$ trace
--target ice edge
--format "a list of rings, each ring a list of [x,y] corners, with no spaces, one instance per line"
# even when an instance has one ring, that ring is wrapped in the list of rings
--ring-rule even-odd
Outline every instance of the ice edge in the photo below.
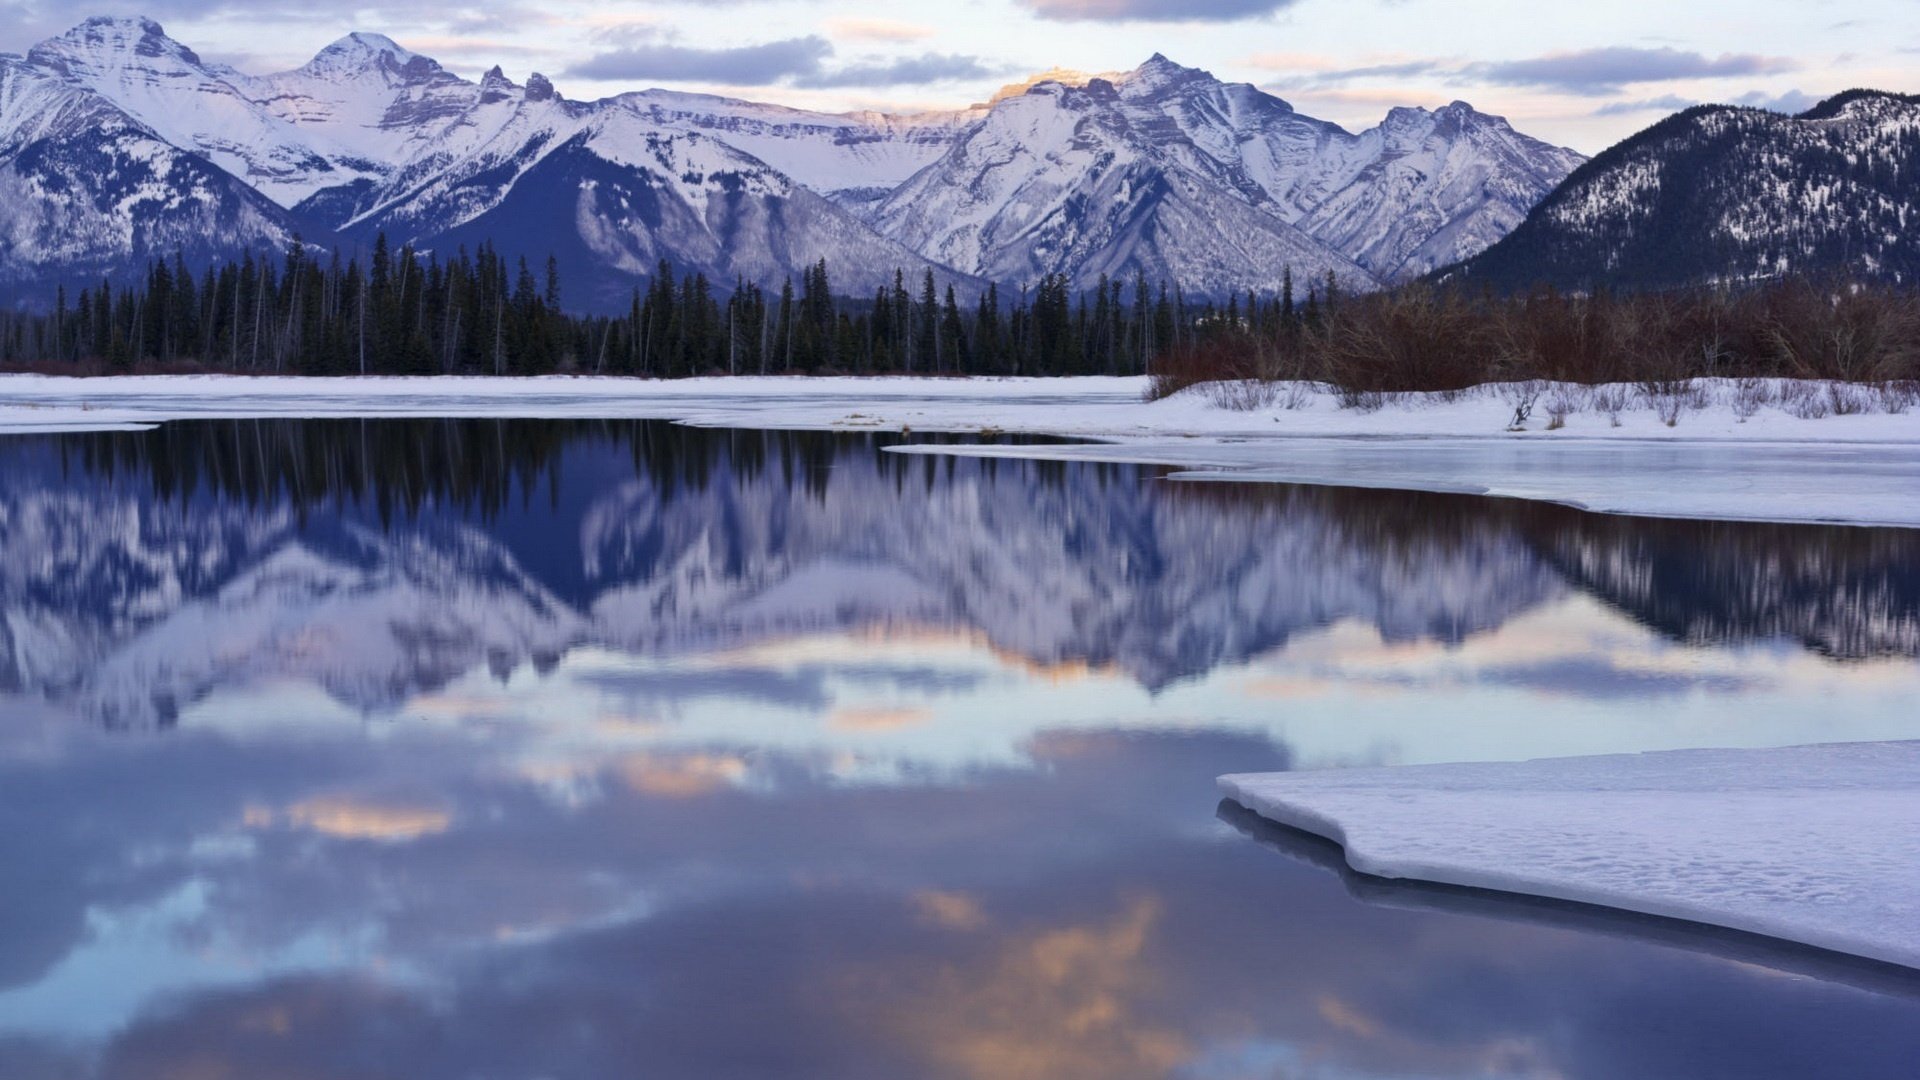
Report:
[[[1920,950],[1838,933],[1828,933],[1728,911],[1706,904],[1652,899],[1639,894],[1602,888],[1567,888],[1519,874],[1494,872],[1444,863],[1391,858],[1370,853],[1337,818],[1314,809],[1304,800],[1276,794],[1261,794],[1253,785],[1270,784],[1287,773],[1226,774],[1216,779],[1223,796],[1270,822],[1327,839],[1340,846],[1347,865],[1357,873],[1389,880],[1417,881],[1569,902],[1735,930],[1894,965],[1920,972]]]

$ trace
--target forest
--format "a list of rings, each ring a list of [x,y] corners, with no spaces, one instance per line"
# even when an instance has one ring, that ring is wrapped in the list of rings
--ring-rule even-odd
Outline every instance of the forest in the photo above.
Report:
[[[1669,384],[1698,377],[1820,379],[1908,387],[1920,382],[1920,290],[1893,283],[1787,277],[1732,285],[1638,292],[1497,291],[1417,283],[1374,294],[1347,294],[1331,276],[1297,288],[1289,271],[1276,294],[1195,299],[1170,282],[1099,280],[1085,289],[1057,274],[1016,290],[989,286],[968,303],[929,272],[913,283],[900,274],[869,298],[835,294],[830,267],[821,261],[774,295],[744,281],[718,285],[663,262],[621,315],[570,314],[556,266],[504,258],[488,245],[447,258],[389,246],[381,236],[365,265],[295,243],[278,258],[247,257],[196,273],[180,258],[150,265],[137,288],[104,282],[71,295],[61,288],[45,313],[0,312],[0,368],[76,374],[208,371],[280,375],[597,374],[668,378],[719,374],[1152,375],[1152,396],[1163,396],[1200,382],[1303,380],[1331,385],[1359,402],[1381,393],[1456,390],[1487,383],[1541,380],[1589,384]]]
[[[47,313],[0,313],[0,367],[99,374],[139,371],[216,371],[255,374],[607,374],[670,378],[714,374],[1141,374],[1157,354],[1223,317],[1209,305],[1192,305],[1177,286],[1105,281],[1076,294],[1063,275],[1050,275],[1010,296],[993,286],[965,305],[950,282],[941,289],[930,272],[914,283],[896,271],[893,283],[869,298],[838,295],[824,260],[773,295],[743,280],[720,284],[662,263],[622,315],[569,314],[555,260],[537,269],[522,259],[508,260],[488,245],[447,258],[390,246],[382,235],[366,260],[319,257],[297,240],[280,258],[244,258],[195,273],[182,258],[150,265],[137,288],[103,282],[72,295],[59,288]]]

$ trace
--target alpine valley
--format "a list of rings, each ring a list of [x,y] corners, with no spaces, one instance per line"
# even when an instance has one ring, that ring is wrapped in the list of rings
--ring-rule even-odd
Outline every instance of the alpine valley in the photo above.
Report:
[[[654,89],[591,102],[570,101],[538,73],[517,84],[497,68],[471,82],[377,34],[349,34],[294,71],[256,76],[206,61],[146,18],[93,18],[19,56],[0,56],[0,284],[18,296],[137,267],[178,252],[201,261],[304,242],[351,250],[384,236],[429,252],[490,243],[506,255],[558,262],[584,308],[618,305],[663,259],[725,287],[738,279],[771,288],[825,259],[839,291],[867,295],[902,271],[912,280],[929,271],[965,289],[1026,285],[1053,273],[1089,287],[1098,276],[1171,282],[1193,294],[1217,295],[1333,273],[1347,290],[1377,289],[1471,257],[1503,237],[1584,160],[1458,102],[1437,110],[1394,108],[1379,126],[1356,134],[1301,114],[1272,95],[1155,56],[1134,71],[1098,76],[1048,75],[965,110],[914,115],[823,113]]]

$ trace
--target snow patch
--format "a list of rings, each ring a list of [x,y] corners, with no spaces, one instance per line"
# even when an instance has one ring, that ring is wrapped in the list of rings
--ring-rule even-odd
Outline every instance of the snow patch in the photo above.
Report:
[[[1219,782],[1228,797],[1267,819],[1342,843],[1349,865],[1365,874],[1533,895],[1715,925],[1920,969],[1920,741],[1843,744],[1759,750],[1692,750],[1536,761],[1225,776]]]

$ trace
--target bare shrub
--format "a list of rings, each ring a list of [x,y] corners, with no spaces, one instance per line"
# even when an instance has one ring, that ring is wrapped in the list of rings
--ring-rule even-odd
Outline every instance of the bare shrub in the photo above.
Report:
[[[1237,379],[1309,379],[1329,385],[1347,408],[1370,408],[1377,394],[1424,391],[1451,400],[1472,387],[1539,381],[1596,386],[1636,386],[1651,407],[1672,416],[1708,403],[1700,379],[1735,380],[1732,406],[1744,419],[1768,405],[1759,380],[1825,380],[1874,386],[1920,381],[1920,288],[1789,279],[1748,287],[1713,287],[1654,293],[1570,295],[1547,289],[1507,297],[1418,284],[1372,295],[1343,296],[1338,308],[1282,321],[1277,306],[1259,320],[1231,322],[1155,359],[1149,397],[1161,397],[1200,382]],[[1878,394],[1878,407],[1915,399],[1904,391]],[[1616,424],[1627,400],[1612,408],[1591,404]]]
[[[1607,416],[1611,427],[1621,427],[1621,415],[1628,403],[1628,391],[1625,386],[1618,384],[1610,384],[1593,388],[1590,394],[1590,399],[1595,410]]]
[[[1876,388],[1880,409],[1889,415],[1900,415],[1920,401],[1920,380],[1893,380],[1879,384]]]
[[[1278,403],[1281,408],[1291,411],[1306,407],[1316,395],[1316,386],[1308,381],[1294,379],[1281,384],[1283,389],[1279,392]]]
[[[1874,406],[1874,396],[1864,387],[1835,382],[1827,385],[1827,393],[1833,414],[1842,416],[1863,414]]]
[[[1820,393],[1814,385],[1804,382],[1794,382],[1786,385],[1780,395],[1780,407],[1789,414],[1800,419],[1819,419],[1831,414],[1832,401],[1827,395]]]
[[[1280,362],[1270,345],[1243,334],[1219,334],[1205,337],[1196,342],[1163,352],[1152,362],[1145,400],[1161,400],[1202,383],[1264,381],[1277,377]]]
[[[1364,413],[1379,411],[1386,403],[1386,396],[1384,392],[1343,386],[1338,389],[1337,400],[1341,408],[1354,410]]]
[[[1744,422],[1754,416],[1765,406],[1774,402],[1777,397],[1771,382],[1767,379],[1749,376],[1735,380],[1729,403],[1737,419]]]
[[[1547,398],[1546,403],[1549,419],[1548,430],[1558,430],[1564,428],[1568,416],[1579,411],[1585,398],[1591,393],[1585,389],[1559,383]]]
[[[1506,430],[1513,431],[1524,430],[1546,386],[1541,380],[1525,380],[1520,382],[1504,384],[1498,388],[1502,400],[1513,407],[1514,412]]]
[[[1259,379],[1232,379],[1206,383],[1206,392],[1210,401],[1218,407],[1234,411],[1249,412],[1270,408],[1278,395],[1277,384]]]

